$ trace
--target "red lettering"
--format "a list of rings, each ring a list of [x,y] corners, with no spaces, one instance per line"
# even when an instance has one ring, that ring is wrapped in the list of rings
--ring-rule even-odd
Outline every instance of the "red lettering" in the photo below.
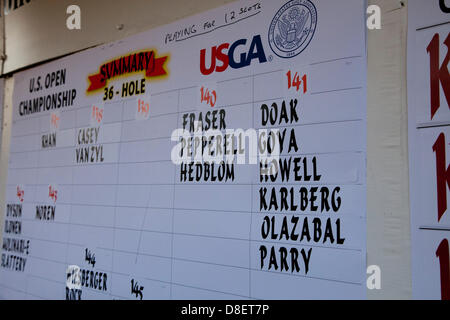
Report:
[[[439,221],[447,209],[447,186],[450,186],[450,179],[449,166],[446,165],[445,142],[445,137],[443,133],[441,133],[433,146],[433,150],[436,155],[436,172],[437,192],[438,214],[438,221]]]
[[[450,60],[450,32],[449,34],[444,42],[448,49],[447,54],[441,66],[439,67],[440,58],[439,57],[439,34],[435,34],[432,39],[427,48],[430,58],[430,78],[431,112],[431,118],[432,120],[440,105],[440,88],[439,84],[441,83],[443,88],[447,103],[450,109],[449,101],[450,99],[450,77],[448,69],[448,65]]]
[[[217,48],[216,54],[216,58],[223,63],[222,64],[221,66],[217,66],[215,71],[217,72],[221,72],[225,71],[228,67],[229,63],[229,59],[228,54],[223,52],[224,50],[229,48],[229,43],[224,43]]]
[[[211,63],[209,68],[207,69],[205,65],[205,63],[206,49],[202,49],[200,52],[200,70],[203,75],[208,75],[212,73],[213,72],[215,68],[216,58],[216,52],[217,48],[215,47],[213,47],[211,53]]]
[[[443,239],[439,245],[435,255],[439,258],[440,267],[440,271],[441,293],[441,300],[450,300],[450,278],[449,255],[449,245],[447,239]]]

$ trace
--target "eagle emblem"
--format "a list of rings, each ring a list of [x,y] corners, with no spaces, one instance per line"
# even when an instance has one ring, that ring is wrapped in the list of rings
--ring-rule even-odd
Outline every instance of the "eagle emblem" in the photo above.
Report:
[[[299,45],[303,39],[309,32],[309,28],[305,28],[306,21],[309,17],[309,12],[306,12],[304,9],[300,12],[299,8],[290,9],[288,13],[284,14],[278,22],[278,26],[279,32],[276,36],[275,40],[278,46],[288,49]]]
[[[285,4],[277,13],[273,19],[269,29],[269,43],[274,53],[283,58],[289,58],[297,55],[305,49],[309,44],[314,34],[317,24],[317,12],[313,3],[309,0],[292,0]]]

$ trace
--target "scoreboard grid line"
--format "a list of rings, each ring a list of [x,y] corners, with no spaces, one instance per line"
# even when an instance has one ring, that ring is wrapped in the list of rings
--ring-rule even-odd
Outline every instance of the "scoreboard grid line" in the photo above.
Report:
[[[238,210],[223,210],[213,209],[191,208],[181,208],[177,207],[173,210],[184,211],[204,211],[209,212],[228,213],[240,213],[245,214],[256,213],[260,213],[260,211],[256,211],[250,212],[252,211]],[[107,208],[116,207],[113,205],[108,205],[86,204],[77,204],[73,203],[72,206],[82,206],[103,207]],[[116,206],[120,208],[143,209],[147,208],[144,206],[137,206],[121,205]],[[287,214],[291,215],[295,213],[291,212],[283,212],[269,211],[265,211],[266,213],[271,214],[281,214],[279,215]],[[152,209],[171,210],[171,207],[148,207]],[[306,215],[317,216],[317,213],[302,213],[299,215]],[[326,215],[331,215],[335,213],[320,213]],[[342,213],[342,215],[346,214],[348,215],[352,215],[352,213]],[[354,216],[359,217],[364,218],[364,216]],[[30,204],[31,202],[27,203]],[[71,204],[66,204],[69,205]]]
[[[115,247],[116,241],[115,242],[116,236],[116,223],[117,213],[118,207],[117,209],[118,197],[118,188],[117,184],[119,180],[119,166],[120,160],[122,143],[119,144],[117,159],[116,179],[115,196],[114,216],[113,237],[113,242],[112,246]],[[124,109],[125,102],[122,101],[121,112],[121,119],[123,119]],[[122,140],[123,132],[123,124],[121,124],[120,127],[120,136],[119,140],[121,141]],[[114,251],[112,254],[112,268],[114,271]],[[113,285],[111,280],[110,285],[110,289]],[[109,292],[110,296],[112,292],[112,290],[111,289]]]
[[[217,83],[221,83],[238,80],[252,78],[267,74],[280,72],[284,69],[277,69],[275,70],[267,71],[246,76],[242,76],[225,79],[217,81]],[[360,55],[353,56],[343,57],[331,60],[327,60],[311,63],[306,65],[312,66],[341,60],[362,58],[363,57]],[[160,95],[177,91],[192,89],[198,87],[196,84],[195,86],[191,86],[179,88],[175,88],[154,93],[150,93],[150,95]],[[105,107],[108,104],[114,104],[120,102],[124,103],[136,99],[136,97],[124,97],[119,100],[115,101],[109,101],[105,103]],[[35,115],[27,115],[27,118],[19,118],[13,120],[13,124],[17,121],[22,121],[46,116],[39,114]],[[61,113],[66,112],[71,112],[84,108],[89,108],[92,106],[81,106],[76,108],[70,109],[65,108],[61,109],[58,109]],[[263,100],[261,101],[253,101],[253,103],[267,101]],[[331,91],[325,91],[319,93],[326,93]],[[348,90],[356,89],[354,88],[349,88]],[[44,112],[52,112],[48,110]],[[345,88],[339,90],[346,90]],[[360,87],[361,89],[364,87]]]
[[[173,273],[174,265],[173,267],[174,257],[174,232],[175,210],[175,197],[176,191],[175,193],[176,179],[177,175],[176,174],[177,170],[177,166],[174,166],[174,176],[172,192],[172,211],[171,232],[171,265],[170,280],[171,284],[170,285],[170,297],[172,300],[173,294]],[[179,89],[178,93],[177,102],[177,109],[178,115],[180,112],[180,97],[181,93]],[[179,124],[180,118],[181,117],[177,116],[177,127],[179,127]]]
[[[44,169],[55,168],[78,167],[91,166],[114,165],[118,165],[116,162],[110,162],[108,163],[102,163],[82,164],[84,163],[77,164],[59,165],[47,166],[35,167],[37,166],[27,167],[18,167],[10,168],[10,170],[21,170]],[[366,151],[356,150],[348,150],[350,151],[322,152],[296,153],[297,156],[322,155],[353,154],[362,154]],[[124,161],[119,164],[120,165],[139,164],[155,163],[168,162],[172,162],[172,160],[149,160],[147,161]],[[286,154],[279,156],[282,157],[290,157]],[[37,151],[30,151],[33,152],[39,152]]]
[[[362,282],[347,281],[314,276],[309,276],[297,274],[292,274],[280,273],[277,271],[263,270],[232,265],[201,261],[191,259],[179,258],[174,257],[174,258],[142,253],[139,254],[143,256],[155,257],[169,260],[173,259],[174,260],[187,262],[203,264],[218,266],[228,268],[232,268],[251,271],[256,272],[263,272],[282,276],[291,277],[297,277],[311,279],[316,279],[326,281],[336,282],[359,286],[365,284]],[[120,273],[121,275],[125,275],[131,277],[135,276],[138,278],[148,279],[149,280],[163,282],[169,284],[177,284],[176,282],[170,281],[159,280],[131,274]],[[117,249],[101,248],[99,247],[98,249],[109,251],[115,251],[128,254],[135,254],[136,252],[129,251]],[[51,260],[46,258],[39,257],[35,257],[29,256],[33,258],[61,265],[64,265],[64,262],[60,261]],[[114,274],[118,273],[118,272],[101,268],[96,268],[96,270],[103,272]],[[65,284],[65,282],[59,280],[51,279],[47,279],[47,280]],[[41,277],[39,276],[30,274],[29,276],[36,277]],[[202,289],[207,289],[209,288],[196,287]],[[230,292],[221,292],[229,294]]]
[[[256,129],[266,129],[293,128],[309,126],[313,125],[330,124],[350,122],[356,122],[363,121],[362,117],[357,118],[340,120],[332,120],[300,123],[294,124],[279,124],[275,126],[262,126],[258,127],[252,126]],[[252,104],[252,109],[255,109],[254,104],[264,103],[270,101],[294,98],[292,97],[282,97],[280,98],[268,99],[264,100],[244,103],[239,103],[222,107],[219,106],[217,109],[224,109]],[[113,143],[137,142],[144,141],[162,139],[170,139],[172,136],[165,136],[161,137],[147,138],[127,140],[115,142],[102,142],[102,144]],[[163,114],[152,116],[152,119],[155,118],[179,114],[198,112],[196,108],[191,110],[183,110],[182,112]],[[40,130],[39,132],[29,133],[21,135],[12,136],[12,138],[22,138],[31,136],[35,136],[39,134],[49,133],[49,130]],[[128,122],[135,122],[140,120],[132,119],[120,121],[112,121],[104,122],[103,125],[107,125],[122,124]],[[317,95],[323,93],[351,90],[359,90],[363,87],[356,87],[358,88],[339,89],[314,93],[310,93]],[[90,127],[89,124],[85,126],[77,126],[60,129],[56,132],[75,130]],[[44,151],[54,150],[60,148],[68,148],[66,147],[52,147],[52,148]],[[75,145],[68,147],[77,147],[76,142]],[[217,130],[221,132],[225,132],[225,130]],[[181,129],[179,125],[174,130],[178,128]],[[37,150],[42,150],[42,148],[38,148]],[[178,116],[176,120],[180,120]],[[239,129],[238,127],[233,129]]]

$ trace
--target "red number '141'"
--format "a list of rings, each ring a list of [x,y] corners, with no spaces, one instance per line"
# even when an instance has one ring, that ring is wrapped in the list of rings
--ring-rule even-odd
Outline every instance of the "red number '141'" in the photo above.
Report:
[[[290,87],[295,87],[297,92],[298,91],[300,90],[300,85],[303,84],[303,93],[306,93],[307,91],[307,79],[306,75],[304,75],[300,78],[299,74],[296,71],[293,77],[292,76],[290,69],[286,74],[288,82],[288,89],[292,88]]]

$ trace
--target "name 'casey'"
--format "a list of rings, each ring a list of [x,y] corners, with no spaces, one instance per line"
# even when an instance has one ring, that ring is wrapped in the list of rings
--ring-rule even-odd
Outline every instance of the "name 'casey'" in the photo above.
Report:
[[[103,145],[96,145],[99,140],[99,135],[100,127],[92,127],[90,128],[85,128],[79,129],[78,134],[78,145],[85,145],[76,149],[76,163],[95,163],[104,162],[103,149]]]

